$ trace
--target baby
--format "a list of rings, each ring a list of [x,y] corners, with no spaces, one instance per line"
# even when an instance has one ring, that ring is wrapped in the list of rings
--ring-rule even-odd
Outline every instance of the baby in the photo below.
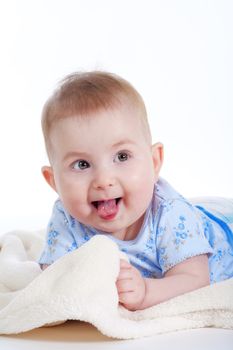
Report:
[[[43,269],[65,254],[78,248],[96,234],[106,235],[117,243],[121,251],[127,254],[129,261],[121,260],[119,274],[116,284],[120,303],[130,310],[144,309],[184,293],[233,276],[233,200],[226,200],[229,215],[222,215],[219,211],[193,205],[179,194],[163,179],[159,175],[163,160],[163,145],[159,143],[152,144],[145,106],[142,98],[130,83],[116,75],[104,72],[75,73],[66,77],[45,104],[42,115],[42,127],[50,166],[43,166],[42,172],[45,179],[59,197],[54,206],[52,216],[48,226],[46,244],[39,261]]]

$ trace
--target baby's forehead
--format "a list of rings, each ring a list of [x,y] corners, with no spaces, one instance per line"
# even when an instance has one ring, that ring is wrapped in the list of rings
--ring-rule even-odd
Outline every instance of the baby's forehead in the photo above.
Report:
[[[145,131],[146,127],[143,122],[140,112],[136,110],[127,108],[115,108],[113,109],[101,110],[96,113],[94,113],[87,115],[81,115],[75,114],[61,119],[55,123],[51,131],[50,138],[55,141],[55,138],[63,141],[66,137],[74,139],[77,143],[79,141],[85,144],[95,139],[96,143],[106,143],[110,144],[111,140],[115,143],[123,143],[124,140],[136,140],[145,139],[149,134]]]
[[[134,125],[136,128],[139,122],[147,120],[147,116],[137,107],[132,104],[128,104],[120,104],[116,106],[109,108],[101,108],[81,114],[79,111],[66,111],[57,118],[53,120],[53,122],[51,126],[51,130],[60,124],[72,123],[77,126],[82,125],[98,124],[103,116],[107,120],[108,116],[111,121],[112,125],[117,124],[121,118],[126,123],[131,122],[133,127]]]

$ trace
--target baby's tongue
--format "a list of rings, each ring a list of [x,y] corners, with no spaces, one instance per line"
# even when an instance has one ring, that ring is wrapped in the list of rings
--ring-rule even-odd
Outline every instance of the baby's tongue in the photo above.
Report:
[[[117,211],[117,207],[116,200],[114,199],[110,199],[112,200],[100,201],[98,202],[98,206],[97,208],[99,216],[104,217],[102,218],[115,214]]]

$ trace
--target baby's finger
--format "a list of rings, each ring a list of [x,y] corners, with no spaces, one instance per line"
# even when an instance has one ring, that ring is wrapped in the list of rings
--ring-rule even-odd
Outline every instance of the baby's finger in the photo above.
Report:
[[[130,263],[123,259],[121,259],[120,262],[120,268],[129,269],[133,266],[130,264]]]
[[[121,269],[117,278],[117,280],[131,279],[131,280],[133,279],[132,272],[130,269]]]
[[[116,285],[118,293],[133,292],[134,289],[133,288],[131,281],[126,279],[127,280],[118,280],[116,283]]]
[[[118,298],[120,303],[123,304],[127,304],[131,302],[132,300],[132,294],[134,294],[130,291],[131,292],[122,292],[118,294]]]

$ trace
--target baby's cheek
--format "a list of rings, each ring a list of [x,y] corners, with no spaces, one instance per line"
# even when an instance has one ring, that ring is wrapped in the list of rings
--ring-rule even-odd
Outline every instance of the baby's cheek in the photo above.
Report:
[[[64,203],[65,208],[66,208],[70,215],[77,219],[81,218],[79,217],[84,217],[89,215],[90,213],[90,209],[88,205],[87,206],[87,202],[83,203],[84,202],[77,199],[79,198],[75,198],[71,197],[73,198],[66,198],[65,202]]]

